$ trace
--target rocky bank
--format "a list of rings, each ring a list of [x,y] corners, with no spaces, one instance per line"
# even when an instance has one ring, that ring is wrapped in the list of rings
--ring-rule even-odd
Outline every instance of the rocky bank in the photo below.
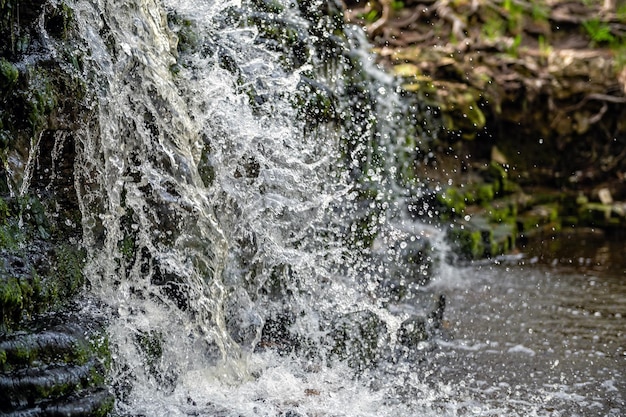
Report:
[[[466,258],[498,255],[514,248],[516,239],[539,233],[553,234],[570,227],[599,229],[611,234],[622,234],[625,227],[626,170],[626,7],[612,2],[583,1],[463,0],[346,1],[346,19],[364,27],[373,43],[379,62],[400,80],[404,96],[428,103],[446,128],[430,148],[434,157],[416,169],[443,191],[438,198],[442,218],[454,222],[449,236]]]

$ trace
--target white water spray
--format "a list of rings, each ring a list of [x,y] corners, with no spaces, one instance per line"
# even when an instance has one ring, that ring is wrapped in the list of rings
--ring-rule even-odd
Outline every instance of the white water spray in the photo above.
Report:
[[[427,271],[396,268],[408,246],[436,241],[437,229],[410,221],[403,211],[407,192],[397,189],[395,174],[379,164],[366,164],[372,187],[378,180],[381,190],[370,208],[379,212],[371,223],[378,233],[373,252],[363,257],[342,242],[350,214],[340,206],[357,198],[354,186],[342,166],[341,128],[320,127],[307,130],[294,105],[303,72],[311,73],[310,63],[286,72],[282,55],[258,43],[259,29],[247,25],[236,3],[140,0],[122,3],[95,0],[76,4],[77,18],[87,45],[83,51],[95,94],[93,123],[86,124],[81,138],[77,180],[83,217],[84,237],[90,260],[85,270],[94,292],[111,310],[109,333],[114,356],[110,382],[116,391],[118,414],[170,415],[405,415],[432,409],[435,397],[448,405],[433,407],[440,412],[455,409],[445,387],[426,388],[412,363],[398,361],[397,334],[409,313],[398,306],[394,314],[385,307],[389,296],[379,297],[377,285],[390,282],[390,275],[399,274],[412,281],[405,285],[412,291]],[[308,23],[287,3],[281,17],[306,31]],[[392,131],[377,130],[382,145],[393,147]],[[393,122],[393,98],[380,116]],[[326,73],[322,79],[341,88],[339,76]],[[393,97],[393,88],[385,86],[378,97]],[[362,135],[374,134],[369,126]]]

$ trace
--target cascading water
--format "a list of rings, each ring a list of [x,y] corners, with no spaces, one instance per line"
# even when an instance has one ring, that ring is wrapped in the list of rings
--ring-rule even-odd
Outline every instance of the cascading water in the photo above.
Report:
[[[260,42],[262,27],[243,23],[263,21],[267,15],[248,13],[235,2],[137,0],[120,3],[96,0],[76,3],[76,14],[85,42],[86,68],[95,93],[94,118],[82,131],[76,177],[83,217],[84,241],[90,259],[86,269],[93,294],[107,306],[113,362],[110,378],[120,415],[455,415],[458,407],[449,388],[425,383],[418,366],[429,343],[424,338],[428,322],[418,320],[419,306],[390,304],[425,283],[431,260],[427,248],[441,236],[436,228],[412,220],[406,210],[419,191],[418,182],[407,188],[407,178],[380,155],[404,149],[413,152],[416,144],[393,144],[399,133],[391,86],[378,79],[373,101],[338,102],[337,121],[332,113],[321,123],[323,106],[310,106],[307,114],[307,95],[336,100],[322,85],[329,85],[347,97],[354,86],[342,78],[341,60],[323,66],[315,51],[315,42],[332,41],[332,34],[324,31],[325,15],[317,23],[304,18],[296,5],[258,2],[266,8],[281,10],[275,28],[297,38],[297,50],[285,51],[285,45]],[[351,121],[348,112],[362,113]],[[315,10],[315,3],[302,9]]]

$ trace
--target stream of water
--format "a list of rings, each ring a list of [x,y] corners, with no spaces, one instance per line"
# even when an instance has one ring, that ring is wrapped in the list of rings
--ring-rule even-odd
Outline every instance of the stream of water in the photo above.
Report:
[[[76,16],[83,36],[86,74],[94,88],[94,121],[85,125],[80,139],[77,179],[83,217],[84,241],[90,260],[86,268],[92,292],[108,315],[108,331],[113,354],[110,382],[116,396],[116,416],[296,416],[619,415],[624,409],[624,284],[610,274],[597,276],[539,266],[526,257],[522,265],[506,262],[453,269],[441,263],[446,247],[437,228],[411,219],[403,208],[420,189],[401,187],[396,172],[360,144],[349,151],[358,158],[346,163],[345,131],[331,123],[313,126],[296,111],[302,80],[312,74],[339,94],[344,86],[339,65],[325,67],[315,59],[315,43],[302,43],[304,62],[292,66],[279,46],[259,41],[259,27],[243,24],[239,1],[139,0],[123,2],[94,0],[75,2]],[[397,97],[384,74],[371,68],[379,119],[350,132],[348,137],[377,137],[379,147],[394,152]],[[408,347],[399,341],[403,324],[430,311],[420,302],[441,291],[449,296],[443,329]],[[378,209],[368,228],[377,232],[372,251],[360,250],[352,238],[355,215],[361,213],[353,174],[364,166],[369,185],[376,184],[377,195],[366,209]],[[313,38],[320,24],[306,20],[295,5],[285,2],[280,21]],[[422,266],[404,262],[401,255],[412,248],[428,248]],[[407,288],[417,296],[396,304],[382,287]],[[416,288],[428,272],[435,278],[426,291]],[[371,58],[364,49],[353,50],[366,64]],[[362,44],[363,34],[349,38],[348,45]],[[593,307],[610,301],[611,307]]]
[[[538,415],[579,416],[621,416],[626,409],[626,318],[626,285],[623,278],[626,271],[625,254],[621,239],[607,239],[602,233],[586,231],[534,240],[522,246],[525,254],[457,269],[454,275],[440,281],[450,299],[447,315],[453,338],[442,342],[432,365],[430,378],[463,386],[479,401],[468,408],[473,415],[486,404],[500,410],[492,415],[526,415],[533,409]]]

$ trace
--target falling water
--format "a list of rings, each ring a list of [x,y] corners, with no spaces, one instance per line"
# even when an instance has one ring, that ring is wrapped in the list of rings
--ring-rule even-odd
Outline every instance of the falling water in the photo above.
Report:
[[[347,27],[347,40],[333,44],[340,49],[316,50],[316,45],[335,42],[328,28],[331,17],[306,18],[294,2],[255,2],[276,11],[274,25],[296,38],[297,49],[273,40],[259,22],[268,17],[236,1],[136,0],[125,2],[90,0],[74,4],[84,43],[81,52],[93,93],[93,120],[86,121],[81,133],[76,178],[83,218],[84,242],[90,259],[85,271],[93,294],[108,316],[108,332],[113,355],[110,383],[117,399],[117,415],[233,415],[342,415],[351,416],[460,415],[471,409],[478,415],[492,415],[488,406],[472,403],[460,389],[428,378],[420,366],[433,341],[421,338],[410,346],[401,342],[403,325],[424,316],[421,287],[441,264],[441,234],[435,226],[415,217],[436,218],[420,179],[410,178],[398,156],[420,148],[399,138],[420,137],[413,122],[405,124],[393,83],[372,64],[362,32]],[[346,76],[346,68],[356,65],[355,74],[368,78],[369,99],[360,100]],[[307,107],[309,97],[317,97],[332,110],[321,118],[322,105]],[[303,2],[310,12],[322,4]]]
[[[330,414],[343,406],[326,400],[344,397],[364,412],[378,414],[369,390],[356,381],[340,361],[331,371],[325,364],[324,327],[343,314],[369,310],[397,327],[398,323],[374,301],[366,287],[370,280],[356,280],[358,259],[339,240],[345,222],[333,218],[339,203],[356,198],[341,168],[338,128],[305,129],[293,104],[305,65],[291,72],[281,69],[281,55],[257,45],[258,28],[236,24],[242,17],[227,17],[238,10],[237,4],[201,2],[161,4],[150,0],[115,4],[107,1],[78,3],[77,12],[87,44],[90,73],[96,93],[94,122],[84,128],[78,186],[82,206],[85,241],[91,260],[86,270],[95,293],[106,303],[111,315],[109,331],[113,352],[111,382],[117,394],[119,413],[158,415],[185,414],[187,409],[212,414],[276,413],[310,403]],[[272,321],[297,330],[301,357],[278,356],[277,349],[253,352],[263,337],[262,329]],[[192,50],[178,54],[176,33],[191,27]],[[304,28],[307,23],[288,6],[284,16]],[[280,344],[275,335],[266,344]]]

